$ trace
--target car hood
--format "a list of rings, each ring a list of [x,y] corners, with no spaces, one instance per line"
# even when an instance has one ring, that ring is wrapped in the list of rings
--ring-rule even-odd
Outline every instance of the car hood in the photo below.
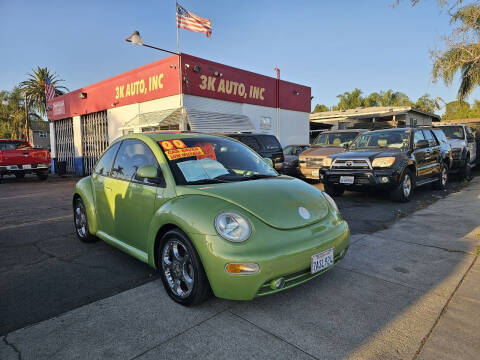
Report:
[[[334,158],[349,159],[354,159],[361,158],[361,159],[368,158],[371,162],[375,158],[379,157],[383,157],[394,156],[400,153],[402,151],[398,149],[363,149],[361,150],[345,152],[340,154],[335,155]]]
[[[344,150],[343,148],[335,147],[311,147],[305,151],[300,154],[299,158],[310,158],[314,157],[323,158],[328,156],[331,155],[343,152]]]
[[[466,146],[466,142],[464,140],[458,139],[447,139],[447,140],[450,145],[452,149],[457,148],[462,148],[462,149]]]
[[[320,190],[300,180],[286,176],[246,181],[227,183],[189,186],[177,186],[177,195],[183,195],[194,194],[215,197],[240,207],[274,228],[283,229],[299,228],[320,221],[328,215],[329,207]],[[300,207],[307,209],[310,215],[309,219],[304,219],[299,212]]]

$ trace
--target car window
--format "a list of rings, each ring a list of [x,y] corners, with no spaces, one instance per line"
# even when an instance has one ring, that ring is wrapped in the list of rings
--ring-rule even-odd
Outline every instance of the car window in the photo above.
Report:
[[[453,125],[451,126],[442,126],[441,128],[445,134],[447,138],[454,139],[458,139],[463,140],[464,138],[464,134],[463,127],[461,126],[457,126]]]
[[[283,149],[284,155],[295,155],[296,153],[296,147],[294,145],[290,145],[288,146]]]
[[[0,142],[0,150],[24,150],[31,149],[31,148],[26,142],[20,141],[4,141]]]
[[[429,143],[429,146],[436,146],[437,144],[435,139],[433,135],[430,130],[426,129],[424,130],[423,131],[424,135],[426,139]]]
[[[277,149],[281,149],[281,146],[277,139],[272,135],[259,135],[258,138],[260,142],[266,149],[271,150]]]
[[[237,139],[239,141],[248,146],[255,151],[257,151],[257,152],[261,149],[260,145],[256,139],[252,136],[234,136],[233,138]]]
[[[445,135],[443,131],[439,129],[433,129],[432,131],[438,142],[442,144],[447,144],[448,142]]]
[[[352,143],[350,147],[351,150],[363,149],[368,148],[386,148],[407,149],[409,146],[410,131],[408,130],[401,131],[395,130],[386,130],[382,131],[377,131],[364,133],[358,136]]]
[[[414,134],[414,143],[415,145],[418,141],[422,140],[426,140],[425,139],[423,132],[420,130],[416,130]]]
[[[94,172],[95,173],[99,175],[105,176],[109,176],[115,156],[120,145],[120,142],[117,142],[108,149],[102,156],[95,167]]]
[[[358,132],[339,132],[337,133],[334,132],[330,133],[323,133],[318,137],[313,145],[319,147],[342,147],[346,144],[349,144],[358,136]]]
[[[112,171],[112,176],[119,179],[132,181],[138,169],[139,168],[145,165],[152,165],[159,166],[154,155],[147,145],[138,140],[128,139],[123,141],[116,157]],[[147,183],[148,179],[143,179],[143,182]]]

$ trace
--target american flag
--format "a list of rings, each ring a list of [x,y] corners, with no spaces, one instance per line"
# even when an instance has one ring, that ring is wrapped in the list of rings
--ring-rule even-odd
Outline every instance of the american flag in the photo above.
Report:
[[[205,33],[208,38],[210,38],[212,33],[211,22],[210,20],[198,16],[190,12],[181,6],[177,2],[176,6],[177,18],[177,27],[185,29],[196,32]]]
[[[48,101],[52,100],[55,96],[55,90],[51,83],[48,77],[46,77],[45,80],[45,87],[46,101]]]

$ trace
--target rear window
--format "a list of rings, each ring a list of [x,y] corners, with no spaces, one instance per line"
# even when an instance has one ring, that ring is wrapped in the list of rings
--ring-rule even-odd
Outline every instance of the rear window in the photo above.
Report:
[[[0,144],[0,150],[7,150],[26,149],[30,149],[31,147],[26,143],[22,141],[1,141]]]
[[[271,150],[277,149],[281,149],[281,146],[277,139],[272,135],[259,135],[258,138],[259,140],[266,149]]]
[[[248,146],[255,151],[259,151],[261,149],[260,145],[256,139],[254,138],[256,137],[246,136],[232,136],[232,138],[234,138],[239,141]]]

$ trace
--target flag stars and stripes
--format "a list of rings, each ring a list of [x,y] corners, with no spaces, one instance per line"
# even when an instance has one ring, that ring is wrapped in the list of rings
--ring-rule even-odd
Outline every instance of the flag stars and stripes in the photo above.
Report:
[[[177,14],[177,27],[196,32],[205,33],[208,38],[210,38],[212,33],[211,20],[203,18],[192,13],[181,6],[177,2],[176,6]]]
[[[52,100],[55,96],[55,90],[53,86],[50,82],[50,81],[47,76],[47,78],[45,78],[45,87],[46,101],[48,101]]]

